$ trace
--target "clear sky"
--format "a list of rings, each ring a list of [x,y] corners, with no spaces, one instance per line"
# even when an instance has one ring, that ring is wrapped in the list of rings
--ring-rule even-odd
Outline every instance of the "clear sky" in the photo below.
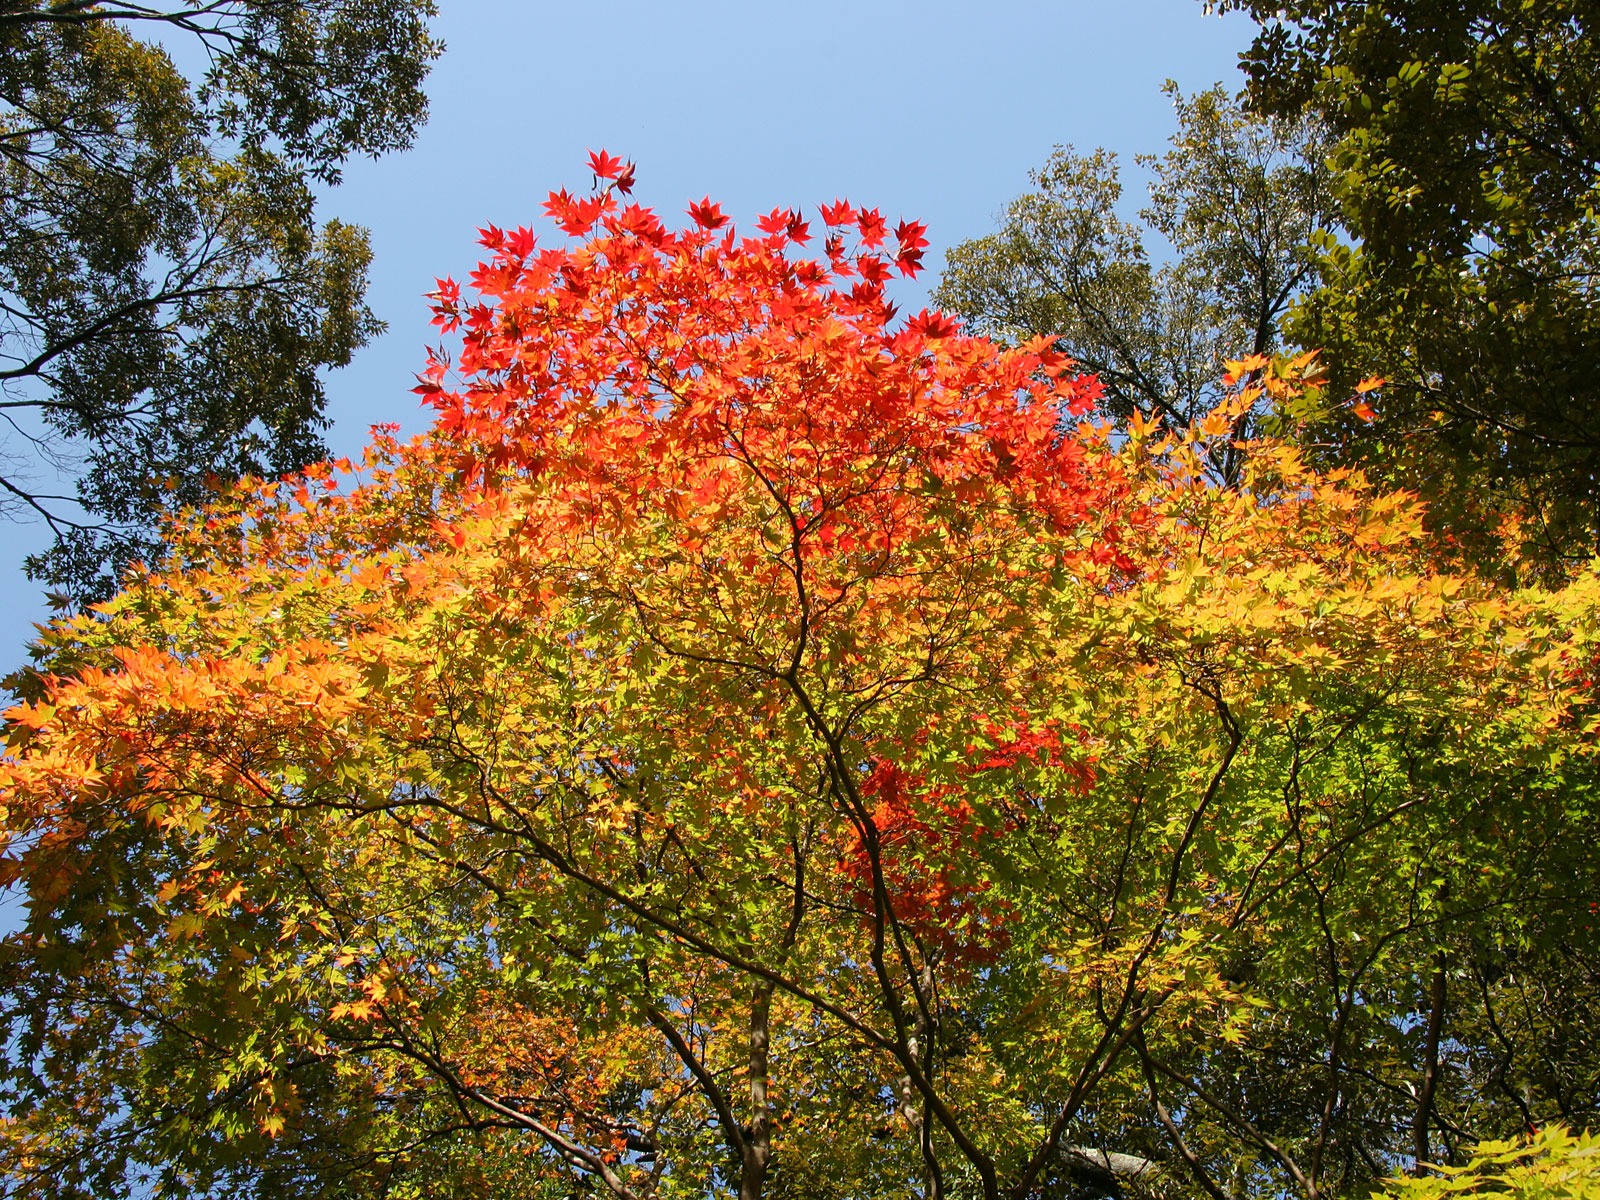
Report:
[[[1200,0],[943,0],[786,3],[655,0],[441,0],[437,30],[448,45],[428,83],[432,114],[413,151],[349,166],[344,185],[326,195],[321,212],[369,227],[375,254],[369,302],[390,330],[328,381],[335,453],[359,450],[371,422],[398,421],[409,434],[427,423],[409,389],[431,339],[423,295],[438,274],[465,278],[477,261],[476,226],[529,224],[550,237],[540,206],[549,189],[587,187],[586,152],[600,147],[638,163],[637,196],[671,223],[689,201],[708,194],[743,225],[777,205],[809,209],[838,196],[929,224],[928,272],[895,296],[914,312],[939,273],[944,247],[991,230],[996,215],[1057,143],[1116,149],[1127,159],[1130,209],[1144,198],[1131,156],[1161,150],[1173,124],[1161,83],[1171,77],[1188,92],[1221,81],[1237,86],[1236,57],[1254,30],[1243,16],[1204,16]],[[17,564],[45,536],[39,527],[0,527],[0,571],[9,582],[0,639],[18,647],[45,610]]]

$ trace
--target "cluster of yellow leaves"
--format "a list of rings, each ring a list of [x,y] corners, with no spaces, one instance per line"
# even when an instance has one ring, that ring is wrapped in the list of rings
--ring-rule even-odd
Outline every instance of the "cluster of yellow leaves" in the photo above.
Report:
[[[1600,1195],[1600,1134],[1585,1131],[1576,1135],[1562,1125],[1549,1125],[1518,1141],[1483,1141],[1472,1148],[1464,1166],[1430,1166],[1427,1175],[1395,1179],[1386,1191],[1374,1195],[1394,1197],[1398,1200],[1445,1200],[1449,1197],[1479,1197],[1483,1200],[1593,1200]]]

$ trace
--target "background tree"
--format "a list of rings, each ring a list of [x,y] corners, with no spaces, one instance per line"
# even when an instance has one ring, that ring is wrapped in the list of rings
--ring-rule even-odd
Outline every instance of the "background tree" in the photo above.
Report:
[[[147,1175],[169,1195],[487,1195],[1060,1197],[1105,1194],[1316,1197],[1360,1192],[1397,1167],[1525,1120],[1592,1112],[1593,1043],[1543,1074],[1500,1054],[1517,973],[1593,919],[1594,665],[1600,646],[1600,575],[1522,592],[1436,569],[1414,498],[1311,470],[1293,445],[1239,444],[1237,478],[1224,485],[1207,465],[1268,386],[1286,396],[1296,379],[1255,377],[1196,427],[1160,432],[1135,412],[1117,440],[1075,425],[1098,395],[1045,340],[1007,351],[930,312],[891,326],[881,282],[918,266],[924,231],[841,201],[822,207],[819,254],[804,216],[777,209],[741,238],[708,200],[677,231],[616,195],[631,173],[597,154],[598,195],[552,194],[547,209],[575,242],[541,249],[529,230],[490,231],[471,294],[446,281],[435,300],[461,376],[436,359],[421,384],[440,414],[433,433],[404,446],[380,436],[360,470],[327,463],[290,482],[247,486],[175,527],[169,555],[98,613],[60,622],[48,634],[0,772],[6,875],[29,892],[28,926],[6,942],[0,1163],[17,1195],[127,1195]],[[1457,948],[1478,940],[1521,962],[1468,987]]]
[[[1349,241],[1321,241],[1320,284],[1289,322],[1291,339],[1325,348],[1336,381],[1376,371],[1390,380],[1377,424],[1367,431],[1337,430],[1334,439],[1360,462],[1429,496],[1437,523],[1478,544],[1506,514],[1522,519],[1514,539],[1556,569],[1594,554],[1600,529],[1600,433],[1595,346],[1600,345],[1595,208],[1600,165],[1600,122],[1592,102],[1600,71],[1595,5],[1583,0],[1369,3],[1226,0],[1215,7],[1244,10],[1265,24],[1245,58],[1251,109],[1279,119],[1315,118],[1330,130],[1332,179]]]
[[[935,299],[946,310],[963,316],[975,330],[1011,343],[1045,335],[1104,383],[1107,413],[1121,420],[1136,412],[1186,425],[1215,407],[1223,361],[1277,348],[1279,319],[1312,278],[1311,236],[1330,219],[1318,126],[1294,117],[1262,121],[1248,116],[1219,86],[1186,99],[1169,83],[1179,126],[1167,153],[1138,160],[1154,173],[1150,202],[1134,225],[1116,214],[1122,192],[1115,155],[1102,149],[1086,157],[1060,147],[1033,180],[1038,189],[1011,202],[999,232],[952,248]],[[1171,260],[1153,262],[1145,237],[1158,233],[1173,249]]]
[[[341,163],[352,153],[375,155],[408,145],[426,111],[421,83],[440,46],[427,35],[432,0],[248,0],[163,4],[90,3],[83,0],[7,0],[0,4],[0,404],[11,429],[1,486],[13,509],[46,520],[57,536],[52,550],[28,560],[29,574],[81,598],[103,595],[125,563],[154,549],[150,531],[158,514],[205,497],[208,478],[293,470],[322,457],[323,370],[341,365],[382,326],[362,301],[370,252],[362,229],[315,219],[312,185],[337,183]],[[166,48],[182,49],[202,64],[198,81],[187,78]],[[55,474],[77,481],[75,493],[55,495]]]

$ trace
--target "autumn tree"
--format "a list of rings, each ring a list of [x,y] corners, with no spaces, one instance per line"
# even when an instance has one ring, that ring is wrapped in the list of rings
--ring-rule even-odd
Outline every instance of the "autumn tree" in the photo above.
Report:
[[[317,221],[312,187],[336,183],[349,155],[375,155],[409,145],[426,111],[420,85],[440,47],[427,33],[432,0],[222,0],[165,3],[5,0],[0,5],[0,403],[10,427],[0,478],[0,507],[50,524],[55,545],[29,561],[29,575],[80,598],[105,595],[123,564],[151,550],[160,514],[206,498],[208,477],[283,472],[323,458],[323,371],[341,365],[382,327],[363,301],[370,251],[365,231],[337,220]],[[193,79],[174,60],[174,54],[202,63]]]
[[[1596,868],[1580,834],[1595,820],[1596,574],[1556,591],[1511,592],[1436,570],[1414,498],[1310,470],[1293,446],[1254,440],[1226,486],[1207,465],[1247,411],[1306,387],[1305,363],[1238,362],[1222,409],[1188,428],[1132,417],[1117,439],[1088,419],[1102,392],[1045,338],[1006,350],[934,312],[895,322],[883,284],[920,268],[923,227],[838,200],[813,217],[780,207],[742,237],[708,198],[679,230],[625,198],[633,170],[600,153],[593,194],[552,193],[546,208],[567,241],[490,228],[469,288],[441,280],[434,311],[450,337],[420,381],[439,413],[433,432],[404,445],[380,430],[364,460],[252,485],[173,524],[165,557],[97,612],[59,621],[43,637],[2,769],[6,877],[28,893],[26,927],[5,942],[4,1170],[16,1196],[1007,1196],[1351,1194],[1416,1156],[1438,1161],[1467,1138],[1592,1106],[1593,1047],[1544,1076],[1498,1072],[1484,1058],[1519,968],[1472,988],[1433,970],[1438,952],[1475,939],[1506,950],[1583,937]]]

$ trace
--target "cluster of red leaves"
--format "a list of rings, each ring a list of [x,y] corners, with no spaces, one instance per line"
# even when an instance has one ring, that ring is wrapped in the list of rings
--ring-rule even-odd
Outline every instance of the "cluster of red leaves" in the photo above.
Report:
[[[882,758],[875,760],[859,786],[878,840],[877,856],[888,897],[902,926],[947,964],[977,967],[993,961],[1006,948],[1006,910],[987,896],[991,886],[970,868],[973,850],[985,838],[1005,835],[1018,827],[1014,817],[995,824],[981,821],[960,784],[930,786],[925,777]],[[967,760],[958,773],[968,781],[984,773],[1044,769],[1061,778],[1070,789],[1086,793],[1095,783],[1095,756],[1083,752],[1084,729],[1052,719],[1037,724],[1021,709],[998,720],[980,712],[971,716],[980,738],[966,743]],[[857,832],[842,868],[853,884],[856,904],[871,912],[872,850]],[[924,730],[914,741],[924,746],[932,731]]]
[[[1004,905],[989,901],[990,882],[976,875],[963,879],[961,867],[971,857],[962,850],[978,839],[998,832],[984,825],[957,787],[928,785],[924,778],[889,761],[875,761],[859,785],[877,840],[876,855],[885,890],[899,925],[945,964],[977,967],[994,961],[1007,945]],[[858,833],[842,864],[843,874],[852,882],[856,905],[869,912],[879,908],[873,896],[873,851]]]
[[[990,747],[974,765],[977,770],[1010,768],[1025,760],[1036,765],[1064,765],[1062,740],[1059,723],[1051,720],[1036,728],[1029,722],[1025,713],[1020,713],[997,722],[980,713],[975,719]]]
[[[652,210],[617,198],[631,172],[602,152],[591,165],[606,185],[589,196],[552,192],[545,210],[575,243],[541,249],[529,230],[482,230],[491,257],[471,274],[472,297],[448,279],[432,294],[435,325],[463,339],[454,361],[435,351],[417,389],[438,409],[437,438],[480,486],[559,471],[571,497],[587,497],[581,520],[633,520],[646,507],[677,517],[711,509],[755,478],[800,526],[820,522],[856,545],[917,536],[926,497],[939,492],[970,507],[995,506],[1031,512],[1059,531],[1077,527],[1118,489],[1114,471],[1088,467],[1083,440],[1068,433],[1069,419],[1089,412],[1100,388],[1043,340],[1010,352],[962,333],[952,319],[928,311],[897,325],[883,288],[893,274],[915,275],[928,241],[921,223],[902,220],[892,234],[880,212],[837,201],[820,209],[827,232],[821,258],[802,257],[811,226],[795,209],[776,209],[757,223],[758,236],[742,236],[709,198],[690,205],[688,227],[669,230]]]

